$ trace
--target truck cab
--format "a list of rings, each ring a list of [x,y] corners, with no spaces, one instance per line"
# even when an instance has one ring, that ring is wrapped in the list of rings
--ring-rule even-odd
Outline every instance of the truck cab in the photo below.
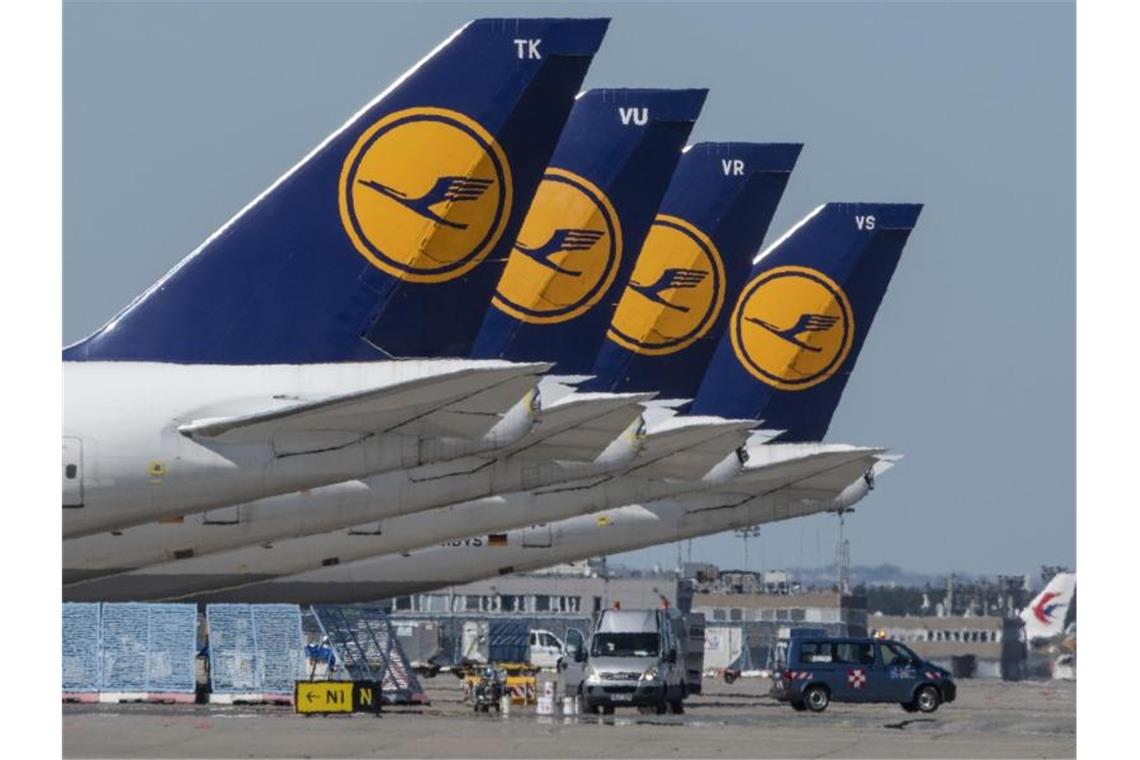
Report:
[[[799,711],[823,712],[831,702],[896,702],[909,712],[934,712],[940,704],[952,702],[956,697],[956,687],[950,672],[924,660],[900,642],[877,638],[809,636],[795,636],[780,644],[785,652],[773,677],[773,694]]]
[[[634,706],[645,712],[661,714],[668,711],[683,712],[683,701],[690,691],[686,682],[686,652],[688,645],[684,617],[674,609],[642,610],[613,610],[600,612],[588,641],[577,629],[567,631],[565,667],[563,675],[566,694],[578,694],[586,711],[612,714],[617,706]]]

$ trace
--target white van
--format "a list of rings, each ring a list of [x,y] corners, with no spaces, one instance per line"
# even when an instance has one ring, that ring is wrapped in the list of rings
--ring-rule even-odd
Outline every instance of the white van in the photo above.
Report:
[[[686,663],[694,657],[684,616],[676,608],[653,610],[605,610],[599,614],[587,646],[584,636],[575,629],[568,629],[566,640],[566,661],[563,674],[565,694],[578,694],[586,711],[612,714],[616,706],[636,706],[643,712],[662,714],[670,710],[675,713],[683,713],[683,701],[688,694],[699,692],[699,682],[691,689],[689,671],[699,680],[701,667],[698,661],[691,670]],[[698,650],[703,652],[703,634],[701,644]]]
[[[546,669],[559,669],[564,657],[564,643],[556,635],[549,631],[540,629],[530,630],[529,639],[529,661],[532,665]]]

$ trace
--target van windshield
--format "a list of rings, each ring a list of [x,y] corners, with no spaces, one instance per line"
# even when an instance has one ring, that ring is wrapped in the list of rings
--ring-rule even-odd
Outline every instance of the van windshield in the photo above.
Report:
[[[598,633],[593,637],[591,653],[592,657],[648,657],[658,655],[659,637],[657,633],[648,632],[646,633]]]

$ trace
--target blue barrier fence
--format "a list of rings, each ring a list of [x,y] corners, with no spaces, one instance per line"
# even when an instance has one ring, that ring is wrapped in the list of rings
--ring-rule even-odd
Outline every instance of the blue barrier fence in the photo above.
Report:
[[[63,607],[62,624],[62,690],[69,693],[98,692],[100,688],[100,661],[101,657],[100,636],[100,603],[65,603]]]
[[[196,660],[197,610],[195,604],[150,604],[149,619],[149,640],[146,675],[147,692],[194,692],[196,684]]]
[[[304,678],[305,662],[299,606],[286,604],[210,604],[206,611],[209,636],[209,656],[212,692],[226,694],[259,693],[292,694],[295,680]]]
[[[193,694],[196,690],[198,614],[196,604],[140,603],[64,603],[62,614],[62,690],[65,694],[100,693],[133,694]],[[208,648],[212,690],[219,693],[292,694],[295,680],[305,679],[307,672],[300,607],[287,604],[219,604],[207,606]]]
[[[259,657],[259,670],[262,692],[293,694],[295,680],[305,679],[306,661],[300,608],[296,605],[282,604],[251,605]]]
[[[191,693],[195,692],[196,636],[197,614],[195,604],[104,603],[101,612],[101,692],[162,692]]]
[[[62,690],[67,693],[123,692],[138,693],[194,693],[195,685],[197,612],[194,604],[88,603],[63,603],[62,649],[63,657]]]

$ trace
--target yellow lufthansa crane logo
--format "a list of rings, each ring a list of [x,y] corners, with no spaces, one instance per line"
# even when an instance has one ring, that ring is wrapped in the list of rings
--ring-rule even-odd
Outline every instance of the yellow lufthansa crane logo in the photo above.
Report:
[[[586,179],[566,170],[551,168],[546,172],[524,221],[492,300],[495,307],[521,321],[536,324],[564,322],[579,316],[595,305],[610,288],[620,266],[622,251],[622,234],[617,214],[605,194]]]
[[[762,273],[746,285],[733,312],[729,327],[731,344],[737,358],[749,373],[765,383],[782,390],[804,390],[827,380],[841,367],[851,347],[854,333],[854,318],[848,297],[833,280],[813,269],[796,266],[782,266]]]
[[[720,253],[709,237],[693,225],[677,217],[659,214],[650,230],[624,293],[617,307],[607,337],[632,352],[649,355],[671,354],[684,349],[706,334],[716,320],[724,304],[725,274]]]
[[[413,282],[436,283],[459,277],[480,263],[499,241],[509,217],[512,200],[512,179],[507,157],[490,133],[466,115],[440,108],[411,108],[391,114],[377,121],[360,136],[343,163],[339,184],[339,207],[342,224],[355,249],[372,264],[393,277]]]

